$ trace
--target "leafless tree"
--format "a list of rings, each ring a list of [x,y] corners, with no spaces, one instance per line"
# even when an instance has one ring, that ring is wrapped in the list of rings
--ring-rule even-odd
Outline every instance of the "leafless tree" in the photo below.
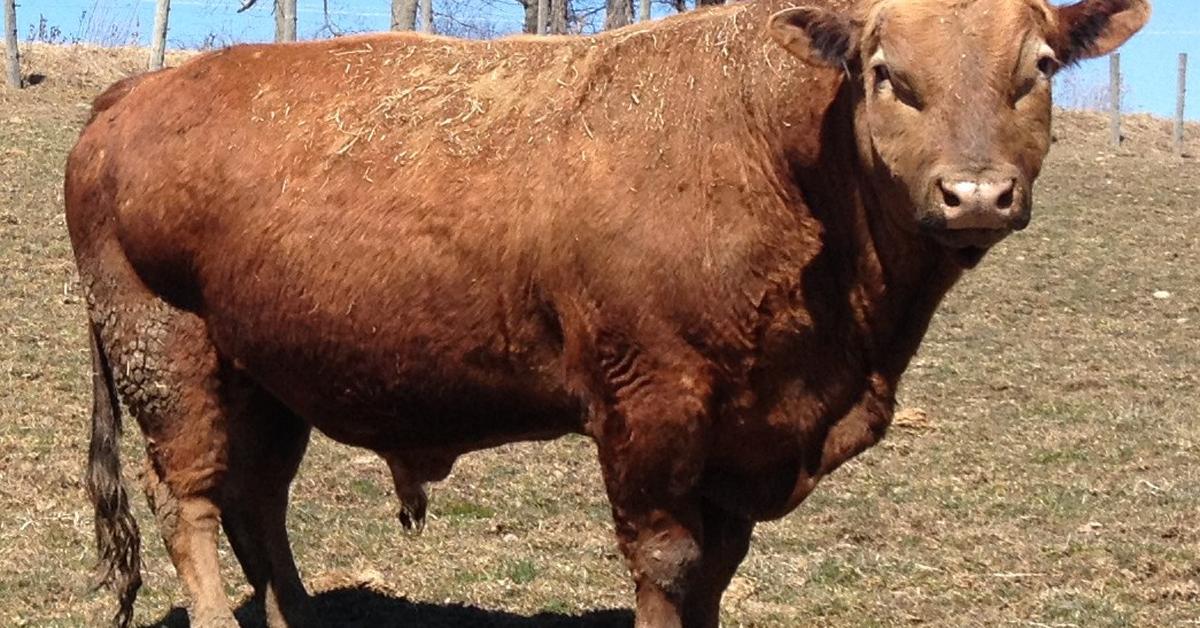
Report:
[[[6,77],[6,81],[9,86],[19,89],[22,85],[18,45],[15,0],[5,0],[4,8],[5,16]]]
[[[433,21],[432,0],[420,0],[421,10],[422,32],[429,33],[433,33]]]
[[[549,18],[549,0],[537,0],[536,21],[536,33],[539,35],[544,35],[547,33],[547,29]]]
[[[392,0],[391,11],[391,29],[395,31],[406,30],[414,30],[416,26],[416,21],[418,10],[418,0]]]
[[[550,34],[567,34],[568,10],[569,4],[568,0],[550,0],[550,7],[549,30]]]
[[[522,29],[524,33],[532,34],[537,32],[537,0],[516,0],[522,5],[524,18]]]
[[[322,0],[322,25],[316,30],[316,36],[340,37],[346,32],[335,23],[329,9],[329,0]]]
[[[633,11],[632,0],[606,0],[606,12],[605,29],[609,30],[622,27],[632,23],[633,19]]]
[[[289,42],[296,41],[296,33],[297,17],[296,4],[297,0],[275,0],[275,42]]]

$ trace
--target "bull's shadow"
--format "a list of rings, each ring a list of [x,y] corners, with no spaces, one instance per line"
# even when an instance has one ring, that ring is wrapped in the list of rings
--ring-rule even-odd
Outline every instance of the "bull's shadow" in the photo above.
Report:
[[[345,587],[314,594],[314,602],[323,623],[331,627],[362,628],[370,627],[389,628],[629,628],[633,625],[633,612],[626,610],[608,610],[590,611],[578,616],[549,612],[526,615],[462,605],[416,602],[363,588]],[[242,626],[255,627],[264,625],[262,604],[246,602],[234,612]],[[185,609],[175,608],[159,619],[146,626],[154,628],[189,628],[189,623]]]

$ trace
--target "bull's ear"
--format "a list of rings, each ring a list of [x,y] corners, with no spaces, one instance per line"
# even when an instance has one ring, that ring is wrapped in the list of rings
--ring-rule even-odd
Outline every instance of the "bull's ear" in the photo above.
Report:
[[[1057,35],[1052,35],[1050,44],[1062,63],[1069,64],[1110,53],[1131,37],[1147,23],[1151,10],[1148,0],[1082,0],[1073,4],[1057,8],[1059,28]]]
[[[773,40],[797,57],[815,65],[820,64],[840,67],[858,54],[859,36],[860,29],[855,23],[830,10],[813,7],[796,7],[777,12],[768,20],[768,31]]]

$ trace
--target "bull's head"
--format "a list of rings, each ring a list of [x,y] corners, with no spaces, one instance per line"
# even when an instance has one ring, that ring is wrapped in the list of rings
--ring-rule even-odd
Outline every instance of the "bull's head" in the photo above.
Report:
[[[1061,67],[1110,52],[1138,31],[1149,19],[1148,0],[1085,0],[1058,8],[1043,0],[863,0],[857,13],[847,16],[823,8],[804,6],[781,11],[770,18],[769,33],[783,47],[804,61],[846,69],[855,101],[855,128],[860,156],[886,206],[897,209],[901,224],[920,230],[955,252],[965,265],[973,265],[988,248],[1014,230],[1023,229],[1030,221],[1032,186],[1050,145],[1051,77]]]

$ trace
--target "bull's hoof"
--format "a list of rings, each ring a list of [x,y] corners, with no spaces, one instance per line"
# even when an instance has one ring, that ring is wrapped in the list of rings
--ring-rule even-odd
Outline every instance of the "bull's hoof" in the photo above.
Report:
[[[421,534],[425,528],[426,520],[427,501],[423,494],[417,498],[402,501],[401,507],[398,513],[398,518],[405,533],[412,536],[417,536]]]
[[[266,624],[268,628],[315,628],[323,625],[319,619],[314,607],[311,597],[306,594],[299,595],[285,603],[275,597],[273,590],[268,595],[264,605]]]
[[[197,615],[190,618],[190,624],[191,628],[239,628],[239,624],[232,614],[220,614],[216,615],[201,616]]]

